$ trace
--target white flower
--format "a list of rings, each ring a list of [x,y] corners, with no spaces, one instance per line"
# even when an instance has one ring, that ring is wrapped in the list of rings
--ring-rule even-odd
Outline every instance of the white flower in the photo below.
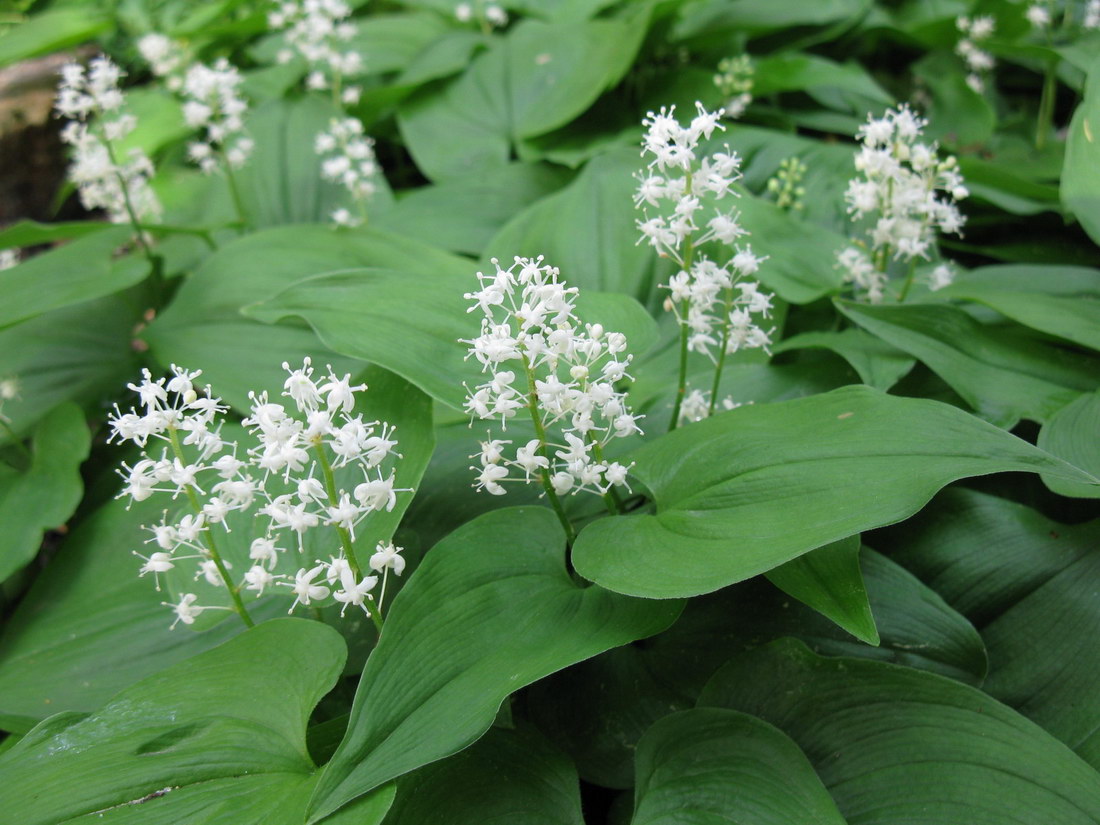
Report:
[[[293,583],[283,582],[278,582],[291,588],[296,598],[288,612],[292,612],[297,605],[309,606],[312,601],[326,599],[330,593],[330,588],[314,581],[325,569],[326,565],[318,564],[308,570],[304,568],[298,570]]]
[[[354,118],[332,119],[328,130],[317,135],[314,140],[314,149],[322,158],[322,177],[342,185],[350,194],[354,203],[361,214],[365,213],[366,204],[378,190],[381,173],[374,151],[374,143],[372,139],[364,135],[362,123]],[[339,208],[332,213],[331,217],[334,223],[341,226],[354,226],[362,222],[362,218],[356,218],[347,208]]]
[[[6,249],[0,250],[0,271],[14,268],[20,261],[20,253],[18,248],[13,249]]]
[[[181,596],[180,600],[177,604],[161,603],[172,608],[176,617],[169,629],[174,629],[177,623],[182,622],[188,625],[193,624],[197,616],[204,610],[209,608],[196,605],[197,595],[192,593],[186,593]]]
[[[379,543],[369,561],[370,568],[378,573],[391,568],[396,575],[401,575],[405,567],[405,560],[400,554],[402,548],[397,547],[392,543]]]
[[[363,58],[357,51],[347,49],[345,44],[356,36],[358,26],[350,20],[352,8],[345,0],[282,0],[268,16],[268,23],[273,29],[285,31],[286,43],[309,64],[311,71],[306,84],[310,89],[326,89],[333,85],[340,86],[347,77],[361,73],[363,69]],[[280,55],[280,62],[287,62],[286,55]]]
[[[1028,21],[1034,28],[1042,30],[1048,28],[1051,22],[1051,14],[1049,9],[1046,5],[1039,3],[1032,3],[1026,10],[1025,15]]]

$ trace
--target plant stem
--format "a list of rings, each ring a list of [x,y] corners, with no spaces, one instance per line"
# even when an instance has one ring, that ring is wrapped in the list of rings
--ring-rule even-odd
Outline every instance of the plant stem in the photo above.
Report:
[[[528,383],[528,402],[527,406],[532,419],[539,444],[538,452],[547,462],[547,466],[540,468],[539,475],[545,493],[566,533],[567,545],[571,549],[576,537],[576,532],[564,510],[563,506],[551,483],[549,471],[549,457],[546,431],[538,411],[538,398],[534,375],[533,371],[525,354],[520,354]]]
[[[233,609],[240,617],[247,627],[251,628],[255,626],[240,597],[238,590],[231,578],[218,550],[209,526],[202,533],[204,543],[233,602]],[[186,463],[179,440],[178,432],[174,425],[169,425],[168,431],[173,452],[182,465]],[[202,508],[194,488],[190,485],[185,485],[186,494],[193,509],[197,515],[202,515]]]
[[[124,205],[135,232],[137,240],[153,270],[153,279],[159,283],[161,275],[161,258],[153,253],[145,237],[130,196],[126,182],[119,170],[119,166],[113,144],[104,136],[100,136],[107,150],[108,156],[115,170],[115,175],[118,180],[123,197]]]
[[[678,427],[681,407],[686,393],[688,350],[688,329],[685,318],[681,319],[677,311],[676,316],[680,326],[678,379],[676,394],[668,430],[670,432]],[[685,252],[683,260],[683,270],[689,272],[692,265],[694,253],[694,244],[690,233],[685,239]],[[687,177],[687,190],[691,189],[691,177],[690,172]]]
[[[1035,144],[1036,150],[1043,150],[1052,125],[1056,91],[1056,75],[1057,63],[1053,60],[1048,60],[1046,67],[1040,102],[1038,111]]]
[[[330,505],[334,507],[338,506],[338,496],[333,472],[322,443],[314,443],[313,449],[321,468]],[[353,573],[358,581],[363,578],[362,569],[355,555],[350,534],[346,529],[334,525],[340,540],[344,554]],[[372,599],[368,599],[363,602],[378,631],[382,631],[383,621],[379,607],[375,605]]]
[[[223,150],[219,150],[228,185],[240,225],[240,229],[242,234],[246,231],[251,229],[251,223],[245,210],[239,188],[237,184],[236,178],[225,154]]]
[[[898,301],[900,303],[904,302],[913,283],[916,265],[916,257],[910,258],[907,275],[899,295]]]
[[[16,449],[25,459],[28,467],[33,463],[33,457],[31,452],[11,427],[7,420],[0,416],[0,425],[7,434],[11,440],[11,443]]]

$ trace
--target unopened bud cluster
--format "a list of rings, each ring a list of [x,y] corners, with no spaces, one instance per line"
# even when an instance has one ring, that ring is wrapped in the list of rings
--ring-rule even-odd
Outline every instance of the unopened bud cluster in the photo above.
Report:
[[[194,563],[196,582],[260,596],[272,585],[288,586],[296,597],[291,609],[331,597],[344,605],[364,606],[379,578],[373,575],[357,575],[342,549],[339,530],[353,538],[357,526],[372,513],[392,510],[402,490],[395,488],[396,441],[392,426],[353,414],[357,392],[367,389],[329,371],[317,378],[308,358],[300,369],[289,369],[283,394],[292,404],[270,400],[267,393],[251,394],[251,414],[242,422],[257,442],[248,450],[222,436],[226,406],[194,382],[202,373],[173,366],[171,377],[154,380],[146,369],[141,383],[128,385],[140,398],[140,409],[111,415],[112,440],[131,441],[143,450],[138,461],[120,471],[126,483],[121,495],[139,502],[161,493],[179,501],[176,514],[149,528],[156,549],[143,559],[140,574],[158,578],[186,560]],[[230,531],[231,514],[250,514],[232,524],[252,532],[246,568],[239,579],[232,576],[233,562],[218,552],[219,536]],[[392,545],[378,545],[368,564],[374,572],[402,572],[404,561]],[[200,605],[198,593],[184,592],[173,606],[179,621],[189,624],[205,609],[223,609],[225,605]],[[305,563],[309,556],[331,551],[327,559]],[[295,574],[278,572],[284,557]],[[349,484],[337,487],[334,471]]]
[[[804,208],[805,189],[801,183],[808,170],[806,165],[797,157],[790,157],[782,160],[776,174],[766,182],[766,191],[775,196],[777,206],[788,211],[801,212]]]
[[[516,258],[507,270],[494,259],[495,273],[477,273],[481,289],[465,296],[482,315],[480,336],[463,341],[491,379],[469,391],[465,409],[476,419],[500,421],[502,431],[516,415],[531,416],[538,436],[521,444],[491,438],[482,444],[476,487],[495,495],[503,495],[505,481],[543,481],[558,495],[587,491],[602,494],[614,487],[625,486],[629,467],[603,458],[603,448],[613,440],[639,433],[638,420],[615,385],[626,377],[631,358],[625,336],[596,324],[581,325],[573,310],[577,291],[559,280],[559,271],[538,258]]]
[[[115,146],[136,128],[136,118],[125,110],[125,98],[119,86],[123,71],[105,56],[92,59],[87,68],[75,63],[64,65],[55,106],[57,113],[71,121],[62,129],[61,139],[73,148],[69,176],[78,189],[82,204],[88,210],[104,209],[112,222],[121,223],[159,217],[160,205],[149,184],[154,170],[151,160],[139,149],[132,147],[124,158],[119,158]]]
[[[857,222],[867,217],[871,222],[865,238],[840,253],[839,264],[845,273],[845,279],[855,285],[870,302],[879,302],[884,298],[891,260],[911,262],[915,259],[930,259],[936,248],[936,233],[961,234],[964,218],[955,203],[969,195],[954,156],[939,158],[936,144],[920,141],[926,122],[904,104],[878,119],[869,118],[856,135],[863,142],[854,160],[859,175],[851,181],[845,194],[849,212]]]
[[[750,55],[744,54],[737,57],[725,57],[718,65],[718,72],[714,77],[714,84],[727,99],[723,107],[723,114],[730,119],[739,119],[753,100],[752,94],[755,77],[755,67]]]

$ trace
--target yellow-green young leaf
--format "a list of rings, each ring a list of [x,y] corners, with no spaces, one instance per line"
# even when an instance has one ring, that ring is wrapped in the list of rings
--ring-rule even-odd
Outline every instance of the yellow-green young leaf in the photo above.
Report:
[[[37,554],[44,530],[61,526],[75,509],[83,493],[83,483],[78,469],[90,450],[90,432],[79,407],[71,403],[64,403],[45,417],[35,430],[30,447],[31,458],[29,467],[16,469],[0,462],[0,552],[0,583],[30,560]]]
[[[397,796],[384,825],[419,825],[437,820],[444,811],[447,825],[484,825],[488,823],[539,823],[543,825],[583,825],[579,786],[576,769],[570,760],[551,745],[534,728],[526,727],[519,730],[493,728],[474,745],[444,760],[425,767],[401,779],[397,784]]]
[[[766,571],[811,550],[853,534],[901,520],[918,511],[938,489],[959,478],[1008,471],[1044,472],[1077,481],[1091,482],[1089,475],[954,407],[932,401],[891,397],[866,387],[847,387],[826,394],[785,402],[742,407],[681,428],[634,452],[634,474],[655,497],[656,513],[605,518],[590,524],[580,533],[572,555],[578,573],[614,591],[657,599],[706,593]]]
[[[297,619],[283,619],[262,623],[231,641],[148,678],[119,693],[100,710],[89,715],[68,714],[45,721],[0,758],[0,804],[6,818],[21,825],[58,825],[71,822],[162,823],[200,822],[215,825],[302,825],[309,795],[316,781],[316,769],[306,749],[305,727],[314,706],[336,681],[344,660],[344,646],[337,632],[320,623]]]
[[[1080,397],[1054,413],[1040,431],[1037,442],[1041,448],[1094,475],[1100,476],[1100,392],[1094,392]],[[1071,497],[1095,498],[1100,497],[1100,487],[1043,475],[1043,481],[1054,492]]]
[[[745,822],[757,825],[847,825],[832,799],[800,747],[778,728],[752,716],[721,708],[697,708],[673,714],[656,722],[638,743],[636,762],[635,811],[630,825],[710,825]]]
[[[1042,422],[1081,392],[1094,389],[1100,369],[1100,359],[1068,351],[1021,329],[984,326],[962,310],[949,306],[928,304],[918,305],[874,306],[838,300],[839,310],[866,330],[920,360],[955,390],[979,415],[1000,426],[1011,428],[1022,418]]]
[[[430,551],[392,605],[377,646],[363,671],[345,738],[325,770],[311,804],[311,822],[316,822],[358,796],[419,767],[461,750],[482,735],[490,726],[505,696],[551,673],[612,648],[662,631],[676,618],[682,605],[678,602],[655,603],[623,597],[596,587],[579,587],[566,570],[564,533],[549,508],[509,508],[493,511],[458,529]]]
[[[1067,136],[1064,163],[1061,178],[1061,197],[1065,206],[1073,213],[1094,242],[1100,244],[1100,59],[1094,59],[1088,74],[1084,98],[1074,113]]]
[[[817,656],[799,642],[787,638],[734,658],[715,675],[700,697],[700,705],[727,708],[760,717],[783,731],[801,747],[848,822],[863,825],[896,825],[900,823],[967,823],[971,825],[1033,825],[1039,821],[1071,825],[1094,825],[1100,821],[1100,774],[1043,729],[980,691],[936,675],[872,661]]]

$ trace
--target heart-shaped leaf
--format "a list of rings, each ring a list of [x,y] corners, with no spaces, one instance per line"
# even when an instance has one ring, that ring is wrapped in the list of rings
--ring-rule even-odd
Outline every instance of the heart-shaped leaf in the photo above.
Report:
[[[866,387],[848,387],[810,398],[739,408],[676,430],[636,451],[634,473],[654,495],[657,513],[603,518],[582,530],[572,557],[578,573],[617,592],[656,598],[696,595],[760,574],[799,555],[849,535],[902,520],[919,510],[940,487],[962,477],[1009,471],[1043,472],[1090,483],[1090,476],[1024,442],[953,407],[937,402],[888,396]]]

